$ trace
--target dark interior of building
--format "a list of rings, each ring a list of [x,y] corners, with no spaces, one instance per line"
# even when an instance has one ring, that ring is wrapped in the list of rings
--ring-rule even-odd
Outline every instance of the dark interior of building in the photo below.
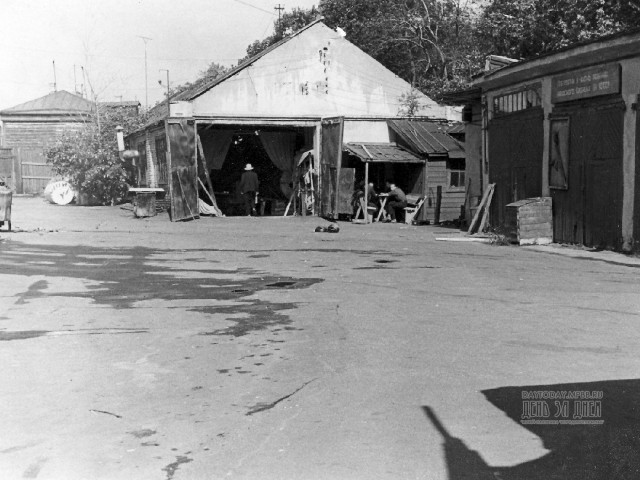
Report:
[[[225,215],[229,216],[238,215],[244,215],[244,206],[242,197],[238,187],[239,182],[246,165],[250,163],[257,174],[260,182],[259,201],[256,209],[259,215],[282,215],[290,198],[290,191],[286,191],[286,185],[291,186],[291,181],[287,178],[283,178],[283,172],[273,163],[264,147],[260,138],[260,132],[265,129],[247,128],[239,128],[234,133],[228,151],[221,169],[213,169],[209,171],[211,181],[218,205]],[[205,146],[205,155],[207,151],[208,136],[215,135],[215,129],[199,129],[199,133]],[[305,140],[302,129],[294,129],[296,136],[295,146],[296,150],[303,147]],[[200,197],[209,203],[207,194],[201,189]],[[289,128],[287,132],[293,131]]]

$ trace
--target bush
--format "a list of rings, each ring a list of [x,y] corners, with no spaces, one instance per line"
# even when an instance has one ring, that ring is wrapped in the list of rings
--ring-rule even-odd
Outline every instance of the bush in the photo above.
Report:
[[[129,187],[135,180],[135,171],[130,161],[124,161],[119,158],[115,129],[117,125],[123,126],[125,135],[139,128],[144,120],[144,116],[131,115],[124,109],[108,109],[100,114],[100,125],[96,118],[86,123],[78,130],[65,133],[58,140],[55,146],[47,150],[45,155],[55,174],[69,181],[81,196],[86,195],[91,203],[106,205],[120,203],[125,196]]]

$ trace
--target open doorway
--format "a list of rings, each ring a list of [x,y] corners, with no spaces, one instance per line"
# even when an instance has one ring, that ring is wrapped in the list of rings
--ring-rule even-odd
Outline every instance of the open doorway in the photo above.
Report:
[[[216,125],[199,125],[198,130],[206,162],[206,172],[209,176],[219,208],[227,216],[244,215],[244,204],[238,183],[246,165],[250,164],[258,176],[260,184],[258,201],[256,208],[258,215],[283,215],[293,193],[294,158],[297,151],[313,148],[313,136],[314,128]],[[203,191],[202,199],[206,201],[207,194]]]

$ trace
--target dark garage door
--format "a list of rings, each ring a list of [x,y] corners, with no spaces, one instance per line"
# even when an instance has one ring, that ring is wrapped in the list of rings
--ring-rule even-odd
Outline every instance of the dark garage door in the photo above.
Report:
[[[495,227],[504,224],[505,205],[522,199],[540,196],[542,189],[543,131],[543,112],[541,108],[535,108],[527,111],[515,113],[493,119],[489,125],[489,182],[496,184],[490,211],[491,225]]]
[[[586,246],[620,248],[622,235],[621,229],[623,178],[622,169],[624,108],[621,102],[604,104],[578,105],[554,110],[554,116],[566,116],[569,120],[569,135],[568,176],[566,189],[552,189],[554,216],[554,240],[560,242],[582,244]]]

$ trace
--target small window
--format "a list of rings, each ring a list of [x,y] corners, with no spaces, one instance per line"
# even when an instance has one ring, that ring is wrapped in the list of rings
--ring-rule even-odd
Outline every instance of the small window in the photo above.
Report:
[[[494,115],[502,115],[541,106],[541,101],[540,92],[541,88],[540,85],[530,85],[518,91],[505,94],[494,98],[493,103],[493,111]]]
[[[447,161],[447,166],[449,181],[449,188],[465,188],[465,159],[451,159]]]

